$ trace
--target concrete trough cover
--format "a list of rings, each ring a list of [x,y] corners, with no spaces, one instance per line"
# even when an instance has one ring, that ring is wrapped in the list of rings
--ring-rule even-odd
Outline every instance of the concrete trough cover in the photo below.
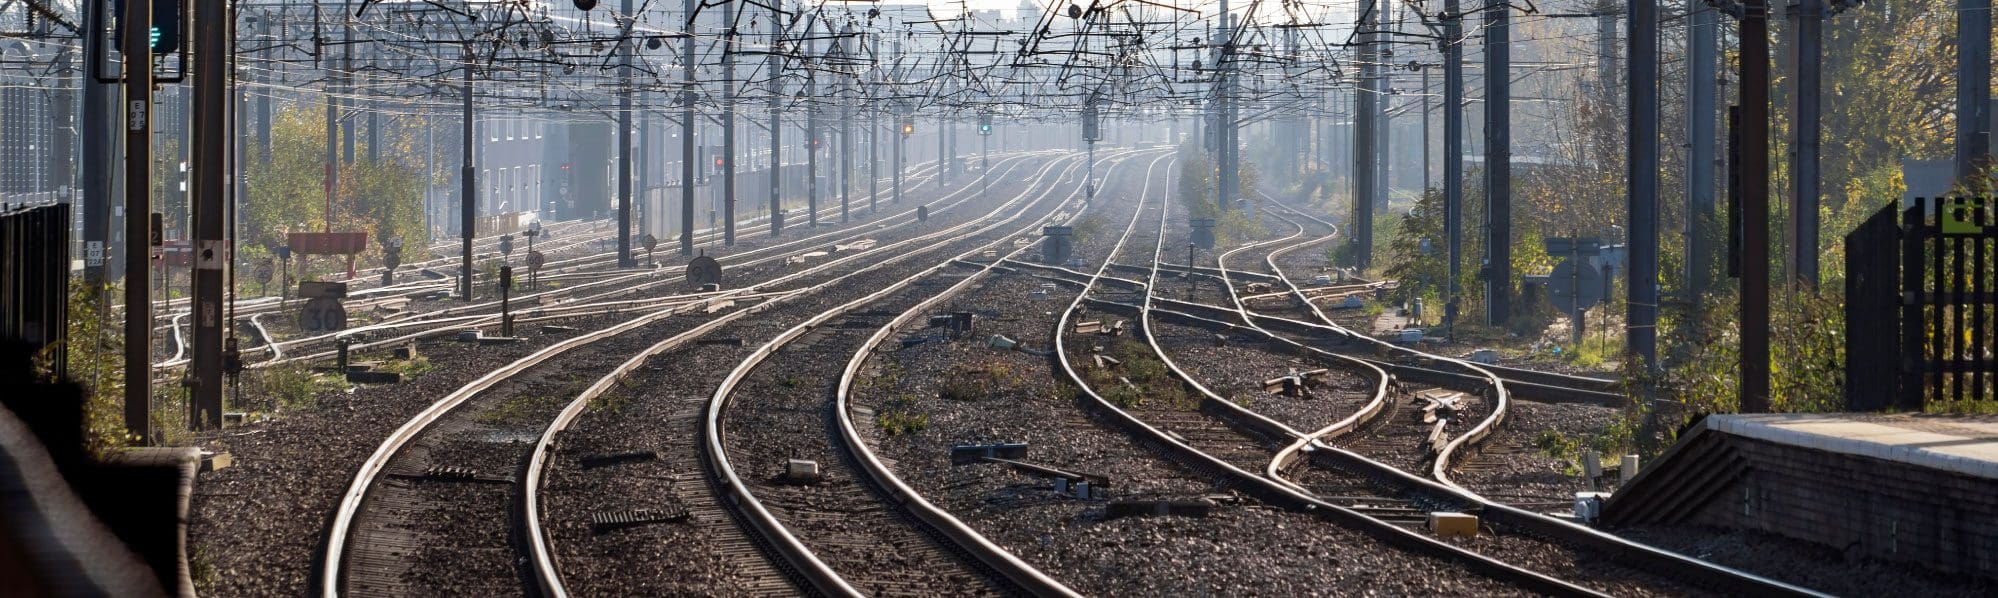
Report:
[[[396,384],[402,382],[402,374],[395,372],[388,372],[361,370],[351,370],[346,373],[347,381],[354,384]]]
[[[874,246],[879,242],[875,239],[867,238],[848,243],[835,245],[833,251],[837,252],[844,251],[855,251],[864,250]]]
[[[956,445],[951,447],[950,454],[951,460],[954,465],[959,465],[976,462],[987,457],[1014,460],[1024,459],[1027,455],[1029,445],[1024,442],[975,445]]]
[[[626,463],[655,460],[657,456],[656,451],[648,450],[636,450],[604,454],[588,455],[579,458],[579,466],[584,469],[591,469]]]
[[[819,465],[816,461],[800,459],[789,459],[778,477],[777,482],[793,485],[810,485],[818,483],[822,476]]]
[[[600,512],[591,514],[591,524],[593,531],[599,532],[662,523],[684,522],[691,519],[692,513],[684,507],[677,506],[664,509],[638,509]]]

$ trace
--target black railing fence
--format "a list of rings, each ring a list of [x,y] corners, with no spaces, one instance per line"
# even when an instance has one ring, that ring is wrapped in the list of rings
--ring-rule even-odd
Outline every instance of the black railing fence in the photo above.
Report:
[[[1891,205],[1874,214],[1847,237],[1847,402],[1850,409],[1920,411],[1931,403],[1991,400],[1998,389],[1998,368],[1993,353],[1998,350],[1998,230],[1998,217],[1991,197],[1917,198],[1898,207]]]
[[[0,208],[0,340],[24,340],[36,351],[53,350],[48,361],[58,375],[65,375],[68,308],[70,206],[63,204],[45,204],[31,207]]]

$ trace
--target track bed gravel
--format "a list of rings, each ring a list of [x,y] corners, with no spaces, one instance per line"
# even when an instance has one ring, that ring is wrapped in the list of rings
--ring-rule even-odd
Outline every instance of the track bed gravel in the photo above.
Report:
[[[1206,329],[1177,324],[1155,317],[1153,324],[1160,345],[1180,367],[1223,398],[1302,432],[1314,431],[1351,415],[1372,398],[1374,387],[1364,378],[1350,370],[1322,365],[1318,361],[1299,355],[1295,347],[1256,335],[1221,335],[1225,340],[1217,346],[1215,333]],[[1264,390],[1266,380],[1314,369],[1328,369],[1324,376],[1310,382],[1310,396],[1289,396]]]
[[[691,344],[650,358],[560,437],[543,490],[545,519],[565,582],[578,595],[698,594],[707,595],[794,595],[799,591],[744,528],[736,513],[724,508],[699,450],[704,407],[725,376],[760,345],[814,314],[864,295],[973,245],[961,239],[938,244],[938,250],[876,271],[856,275],[820,292],[735,321]],[[826,334],[864,338],[867,328],[846,329],[835,319],[818,338],[808,336],[780,354],[803,355],[802,365],[769,364],[755,369],[724,414],[723,436],[733,466],[781,518],[789,508],[807,512],[839,500],[857,516],[894,516],[852,479],[843,458],[829,450],[828,394],[845,355],[811,353]],[[871,544],[863,556],[879,560],[873,569],[922,573],[927,566],[913,560],[918,553],[941,557],[925,537],[904,533],[895,545]],[[684,521],[613,529],[592,529],[590,513],[629,509],[684,510],[691,516]],[[830,479],[793,496],[767,482],[791,457],[818,460]],[[925,233],[991,210],[999,201],[976,201],[947,213],[933,214]],[[593,468],[582,467],[583,457],[651,450],[656,457]],[[891,588],[935,594],[953,583]],[[1016,184],[994,185],[989,198],[1009,197]],[[780,424],[812,429],[779,436]],[[876,257],[840,269],[843,273],[879,261]],[[975,577],[959,580],[965,588],[980,585],[984,580]],[[658,565],[633,567],[634,558]],[[843,522],[836,517],[824,522],[836,527]],[[831,373],[804,369],[831,366]],[[773,401],[793,401],[787,406],[764,404]],[[938,287],[916,286],[911,294]],[[764,415],[783,421],[773,426]],[[856,316],[855,322],[880,322]]]
[[[874,427],[873,447],[895,463],[896,473],[927,497],[1017,555],[1085,595],[1314,595],[1340,588],[1369,588],[1388,595],[1517,595],[1518,590],[1466,573],[1445,562],[1409,555],[1311,517],[1250,505],[1194,474],[1168,463],[1121,432],[1088,416],[1049,359],[1017,352],[996,352],[974,341],[936,341],[888,351],[871,360],[856,399],[871,406],[902,399],[929,420],[925,430],[894,436]],[[1056,495],[1047,481],[989,464],[952,466],[948,454],[952,444],[1026,441],[1029,462],[1109,478],[1111,498],[1179,499],[1218,495],[1232,503],[1206,518],[1156,517],[1104,518],[1104,503]],[[1023,276],[997,276],[949,303],[950,308],[979,314],[979,335],[1004,334],[1041,349],[1050,346],[1054,317],[1066,304],[1066,298],[1029,299],[1039,280]],[[952,381],[978,381],[984,391],[963,400],[939,397],[943,385]]]
[[[389,434],[436,399],[489,371],[575,333],[543,334],[537,326],[517,331],[527,340],[516,344],[485,346],[444,341],[424,342],[419,348],[435,369],[403,384],[360,386],[352,393],[329,391],[319,393],[317,408],[286,413],[282,418],[230,429],[196,443],[205,450],[228,451],[235,460],[232,467],[202,474],[191,505],[188,537],[194,559],[214,574],[201,577],[197,590],[211,596],[303,595],[309,593],[306,583],[324,543],[325,521],[358,468]],[[573,325],[586,328],[610,325],[609,318],[579,318]]]

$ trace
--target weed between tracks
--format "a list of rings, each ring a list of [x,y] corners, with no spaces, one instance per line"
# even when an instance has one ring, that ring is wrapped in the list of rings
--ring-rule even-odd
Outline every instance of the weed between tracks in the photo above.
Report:
[[[1111,356],[1119,361],[1119,365],[1109,368],[1087,367],[1085,378],[1106,399],[1122,408],[1132,408],[1150,404],[1155,399],[1175,409],[1192,410],[1197,408],[1197,402],[1190,399],[1181,383],[1172,376],[1166,365],[1152,354],[1148,345],[1128,337],[1118,337],[1108,350]]]
[[[637,383],[630,378],[621,376],[616,379],[614,384],[598,396],[590,404],[588,408],[591,413],[621,413],[630,406],[635,395]]]
[[[929,422],[928,414],[916,411],[917,398],[909,395],[900,395],[885,402],[877,415],[877,423],[885,433],[891,437],[918,433],[926,429]]]
[[[1018,386],[1023,382],[1010,365],[996,358],[969,367],[959,367],[941,383],[938,392],[939,398],[956,401],[973,401],[989,396],[997,389]]]
[[[532,421],[536,413],[551,405],[560,401],[558,397],[528,394],[508,397],[492,407],[478,414],[475,418],[478,422],[491,425],[510,425],[523,424]]]
[[[258,370],[245,374],[244,390],[237,402],[237,407],[249,411],[273,412],[311,410],[318,406],[318,394],[323,391],[345,391],[350,385],[334,375],[317,373],[302,364],[288,363]]]
[[[400,374],[406,381],[414,379],[435,369],[435,367],[425,356],[419,355],[412,359],[404,360],[389,360],[375,367],[376,370]]]

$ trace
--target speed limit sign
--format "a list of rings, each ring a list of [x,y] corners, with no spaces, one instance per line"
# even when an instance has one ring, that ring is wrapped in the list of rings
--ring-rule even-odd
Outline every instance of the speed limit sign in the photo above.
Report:
[[[309,332],[332,332],[342,330],[346,327],[347,315],[339,299],[327,297],[319,297],[308,300],[302,308],[299,319],[300,329]]]

